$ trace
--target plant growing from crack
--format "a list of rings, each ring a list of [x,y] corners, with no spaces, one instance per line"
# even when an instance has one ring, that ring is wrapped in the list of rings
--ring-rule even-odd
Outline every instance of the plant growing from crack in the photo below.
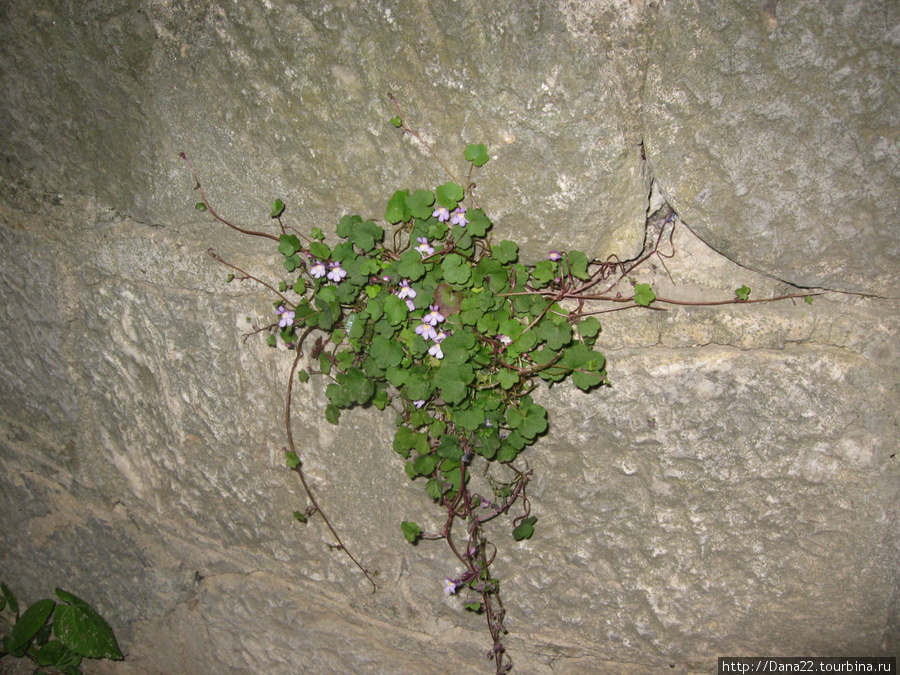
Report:
[[[659,248],[667,232],[670,243],[676,217],[671,213],[648,250],[634,262],[592,261],[582,251],[552,251],[536,265],[520,264],[515,242],[491,240],[491,220],[475,201],[471,173],[490,159],[484,144],[470,144],[463,153],[469,170],[462,182],[408,123],[393,97],[398,111],[391,124],[429,149],[451,179],[434,189],[398,190],[387,201],[382,224],[356,215],[343,216],[336,229],[340,242],[330,247],[320,227],[306,234],[283,225],[284,202],[275,200],[270,215],[279,225],[275,233],[239,228],[216,213],[203,190],[195,170],[190,166],[201,200],[196,207],[243,234],[274,240],[290,279],[275,286],[231,264],[210,250],[211,256],[233,270],[226,281],[251,280],[275,292],[274,320],[266,329],[271,347],[281,342],[296,354],[288,380],[285,413],[287,465],[298,474],[311,506],[293,515],[302,522],[318,512],[337,543],[331,547],[344,551],[376,589],[376,577],[346,547],[309,486],[290,428],[293,385],[317,375],[327,378],[325,419],[337,425],[342,411],[359,405],[393,410],[397,426],[392,448],[403,458],[407,477],[422,483],[429,497],[445,515],[439,532],[424,532],[414,520],[399,525],[407,541],[444,540],[457,569],[441,581],[445,594],[462,596],[465,609],[485,617],[492,644],[487,654],[498,675],[510,671],[513,663],[503,644],[505,611],[491,567],[499,551],[486,534],[485,523],[513,513],[511,534],[516,541],[531,538],[536,523],[526,491],[533,472],[518,457],[548,430],[547,411],[530,396],[541,380],[551,386],[568,379],[585,392],[607,383],[604,356],[593,348],[600,331],[599,313],[637,307],[656,308],[661,304],[726,304],[751,302],[746,285],[735,291],[735,299],[714,303],[686,303],[657,297],[649,284],[634,283],[631,295],[615,291],[631,271],[652,256],[664,257]],[[470,481],[476,464],[488,475],[489,492],[475,490]],[[315,334],[306,367],[300,368],[306,342]],[[614,308],[591,309],[598,302],[613,303]]]

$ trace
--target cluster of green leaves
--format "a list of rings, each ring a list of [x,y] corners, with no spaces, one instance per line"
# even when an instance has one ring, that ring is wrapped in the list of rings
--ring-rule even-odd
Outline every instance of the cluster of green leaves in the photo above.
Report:
[[[336,229],[341,242],[329,248],[318,231],[304,243],[295,234],[282,234],[279,245],[287,271],[299,273],[291,289],[302,296],[293,304],[294,324],[280,330],[281,339],[293,345],[301,328],[318,328],[329,335],[316,351],[318,369],[332,379],[326,390],[328,422],[337,423],[344,408],[371,405],[383,410],[395,393],[398,429],[392,446],[404,459],[409,478],[424,479],[426,492],[437,501],[452,502],[460,488],[461,466],[477,454],[490,461],[508,463],[547,430],[547,412],[528,394],[538,379],[556,384],[571,375],[575,385],[586,391],[605,382],[604,356],[592,348],[601,328],[597,319],[565,310],[554,298],[566,279],[589,279],[587,256],[574,251],[530,267],[518,263],[518,245],[505,240],[493,245],[488,237],[492,222],[480,208],[468,208],[463,227],[434,216],[439,206],[453,212],[465,198],[464,188],[450,181],[434,190],[396,191],[388,202],[384,219],[395,228],[387,246],[383,227],[357,216],[345,216]],[[415,332],[433,307],[446,319],[436,326],[448,336],[440,343],[440,355],[428,354],[435,342]],[[338,283],[309,274],[315,263],[338,263],[347,275]],[[469,146],[465,155],[476,165],[488,160],[485,146]],[[415,292],[411,309],[400,295],[401,283]],[[413,244],[424,241],[434,250],[430,255]],[[272,212],[281,211],[277,201]]]
[[[16,657],[28,657],[41,667],[51,667],[68,675],[81,673],[79,666],[84,658],[105,658],[115,660],[123,659],[112,631],[108,624],[91,606],[72,594],[58,588],[55,593],[62,602],[58,603],[51,599],[39,600],[20,613],[16,598],[5,584],[0,584],[2,595],[0,599],[0,610],[12,615],[10,636],[4,637],[0,656],[7,654]]]

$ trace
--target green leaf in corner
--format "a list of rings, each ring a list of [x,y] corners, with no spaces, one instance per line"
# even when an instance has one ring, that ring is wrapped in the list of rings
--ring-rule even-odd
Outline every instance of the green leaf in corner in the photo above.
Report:
[[[56,592],[59,598],[72,604],[68,605],[57,605],[53,617],[53,632],[62,643],[73,651],[89,658],[105,658],[113,660],[123,659],[112,630],[105,620],[88,603],[57,587]]]
[[[734,291],[737,298],[741,301],[747,301],[752,290],[746,285],[741,285],[743,286],[739,288]]]

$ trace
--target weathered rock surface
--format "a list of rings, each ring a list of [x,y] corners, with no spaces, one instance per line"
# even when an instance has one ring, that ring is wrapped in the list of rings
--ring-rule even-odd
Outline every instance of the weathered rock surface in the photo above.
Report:
[[[706,242],[733,260],[799,286],[832,288],[897,297],[900,244],[896,235],[900,212],[900,103],[900,5],[889,0],[821,0],[724,3],[692,0],[668,4],[661,14],[644,91],[645,140],[650,163],[671,204]]]
[[[338,428],[324,423],[324,382],[316,381],[296,392],[294,433],[321,502],[356,554],[381,573],[375,595],[316,520],[301,526],[290,515],[307,504],[294,476],[283,467],[283,386],[292,357],[244,334],[272,320],[270,297],[248,284],[223,284],[224,270],[205,253],[210,246],[236,265],[277,279],[280,255],[191,211],[190,179],[176,152],[191,154],[217,207],[238,222],[262,224],[272,197],[282,197],[297,228],[329,227],[346,211],[376,216],[393,189],[445,182],[432,159],[390,127],[390,89],[436,149],[453,160],[470,140],[488,141],[493,159],[477,177],[479,197],[502,236],[525,242],[528,255],[569,246],[627,258],[640,249],[651,174],[639,158],[641,137],[659,185],[692,228],[745,268],[714,252],[680,223],[663,257],[652,258],[630,274],[669,299],[728,300],[742,283],[759,299],[793,291],[782,282],[872,290],[899,274],[896,258],[883,231],[876,246],[863,225],[841,240],[866,207],[890,209],[898,149],[884,144],[884,164],[863,187],[869,202],[853,202],[855,171],[839,141],[820,175],[812,149],[789,166],[813,184],[845,186],[845,202],[829,201],[835,216],[812,236],[809,221],[757,217],[749,231],[737,186],[702,204],[689,185],[728,186],[738,149],[692,162],[696,137],[731,139],[732,129],[711,128],[692,108],[660,108],[667,85],[678,91],[703,71],[726,73],[724,42],[700,49],[690,72],[676,63],[680,43],[706,42],[716,16],[732,38],[759,84],[771,62],[759,54],[758,2],[702,13],[706,5],[606,0],[575,2],[399,2],[233,3],[99,2],[77,7],[53,2],[8,3],[0,9],[0,296],[3,300],[0,330],[0,567],[5,581],[27,602],[62,586],[90,601],[111,621],[129,661],[89,666],[97,673],[416,673],[489,672],[484,624],[441,593],[440,580],[456,571],[440,545],[407,545],[398,524],[409,518],[435,530],[440,522],[421,486],[408,481],[391,446],[392,419],[371,409],[345,413]],[[895,654],[900,648],[900,460],[896,459],[900,404],[900,313],[894,300],[835,294],[791,302],[617,312],[601,316],[612,387],[586,394],[566,386],[537,390],[553,426],[526,457],[536,476],[528,494],[539,523],[532,540],[515,544],[503,522],[495,530],[515,673],[707,673],[721,654]],[[850,81],[874,83],[852,111],[890,117],[873,92],[890,92],[878,60],[895,46],[869,41],[872,70],[854,55],[844,81],[823,80],[849,101]],[[789,36],[808,33],[807,54],[833,34],[823,21],[832,5],[761,3]],[[826,95],[799,77],[792,102],[812,105]],[[739,118],[756,148],[769,137]],[[778,181],[747,158],[747,176]],[[869,257],[869,268],[857,267],[850,240]],[[853,31],[835,18],[834,36]],[[774,142],[771,168],[785,157]]]

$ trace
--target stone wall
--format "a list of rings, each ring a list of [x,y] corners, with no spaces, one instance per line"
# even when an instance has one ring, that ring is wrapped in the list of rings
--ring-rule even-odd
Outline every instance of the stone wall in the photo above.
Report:
[[[283,391],[291,356],[244,334],[272,319],[270,297],[249,285],[223,284],[224,270],[205,254],[209,246],[245,269],[277,269],[278,255],[193,211],[192,180],[178,153],[189,154],[218,210],[233,221],[264,228],[270,200],[280,196],[297,227],[330,230],[346,212],[377,218],[392,190],[444,183],[439,165],[389,125],[393,91],[416,127],[453,166],[467,142],[485,142],[493,157],[477,177],[478,193],[500,236],[520,241],[525,259],[537,260],[550,249],[580,248],[597,257],[633,258],[644,245],[647,215],[666,199],[679,215],[672,259],[652,258],[634,274],[671,298],[728,299],[744,283],[756,298],[816,289],[839,291],[806,302],[622,312],[605,315],[599,346],[608,357],[612,387],[586,394],[567,386],[536,392],[552,419],[549,433],[526,457],[536,476],[529,495],[539,523],[534,538],[516,544],[503,523],[496,533],[516,673],[709,673],[718,655],[883,655],[900,651],[900,540],[897,449],[900,402],[898,201],[900,182],[900,6],[891,0],[705,1],[619,0],[174,1],[168,0],[28,1],[0,5],[0,350],[0,567],[4,581],[29,602],[61,586],[91,601],[113,624],[128,661],[91,667],[103,673],[489,673],[483,624],[441,592],[440,580],[455,570],[440,545],[407,545],[398,526],[406,518],[436,528],[438,519],[420,485],[410,484],[391,445],[391,418],[374,410],[352,411],[337,428],[324,422],[323,382],[296,392],[294,433],[316,491],[350,546],[381,576],[375,595],[316,520],[301,526],[290,515],[306,503],[295,477],[283,468]]]

